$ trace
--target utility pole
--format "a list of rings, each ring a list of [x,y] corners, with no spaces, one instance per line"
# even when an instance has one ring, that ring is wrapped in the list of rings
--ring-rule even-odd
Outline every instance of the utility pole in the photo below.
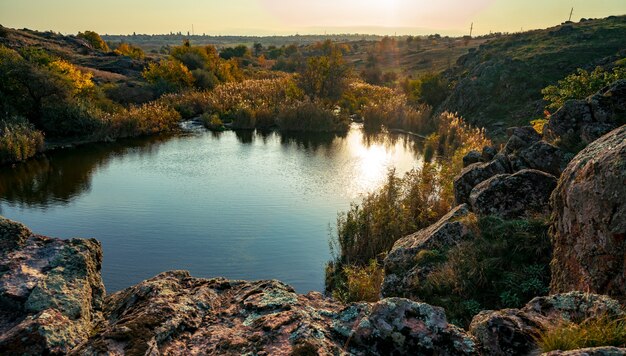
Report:
[[[571,20],[573,13],[573,9],[575,8],[572,7],[569,17],[569,20],[567,21],[571,21]]]
[[[470,39],[472,37],[473,27],[473,21],[471,24],[470,31],[470,35],[469,33]]]
[[[194,26],[192,23],[192,36],[195,35]]]

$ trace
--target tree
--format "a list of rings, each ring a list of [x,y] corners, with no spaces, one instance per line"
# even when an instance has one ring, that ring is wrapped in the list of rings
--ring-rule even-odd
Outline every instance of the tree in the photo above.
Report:
[[[99,34],[93,31],[87,31],[83,32],[78,32],[77,37],[85,40],[96,50],[100,50],[104,52],[109,52],[110,50],[108,46],[105,41],[101,38]]]
[[[258,57],[261,53],[263,49],[263,45],[260,43],[254,43],[253,48],[254,48],[255,56]]]
[[[305,68],[300,71],[298,78],[298,84],[305,94],[314,98],[322,98],[336,100],[340,98],[347,87],[350,68],[345,62],[340,49],[334,48],[328,56],[324,56],[314,57],[309,59]]]

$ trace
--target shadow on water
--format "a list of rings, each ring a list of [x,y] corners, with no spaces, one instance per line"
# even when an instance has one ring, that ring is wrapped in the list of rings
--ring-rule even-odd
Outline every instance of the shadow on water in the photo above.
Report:
[[[92,176],[98,169],[107,165],[113,159],[122,157],[131,151],[140,157],[154,155],[158,150],[158,146],[170,137],[164,136],[142,138],[122,140],[112,143],[104,143],[84,145],[78,148],[54,151],[12,167],[8,166],[0,168],[0,201],[21,206],[46,208],[51,204],[57,205],[70,203],[74,199],[90,190]]]

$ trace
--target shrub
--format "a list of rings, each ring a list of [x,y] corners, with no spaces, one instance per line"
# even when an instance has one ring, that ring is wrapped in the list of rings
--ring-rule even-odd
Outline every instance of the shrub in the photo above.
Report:
[[[155,89],[160,94],[174,92],[193,86],[194,79],[192,73],[181,63],[175,60],[162,60],[156,63],[150,63],[147,68],[142,72],[143,76]]]
[[[222,131],[225,129],[222,121],[217,114],[206,114],[206,113],[201,116],[201,120],[204,126],[208,129],[212,131]]]
[[[105,41],[101,38],[99,34],[93,31],[86,31],[84,32],[79,32],[77,35],[78,38],[81,38],[88,42],[94,49],[99,50],[106,52],[111,51]]]
[[[541,332],[537,339],[538,347],[545,353],[557,350],[565,351],[593,347],[605,346],[626,347],[626,318],[617,319],[609,316],[602,316],[594,318],[589,318],[579,323],[567,322],[552,326]]]
[[[23,119],[13,119],[8,122],[4,121],[0,122],[0,164],[12,163],[25,160],[33,156],[42,150],[44,146],[44,135],[39,131],[35,130],[33,126]]]
[[[83,101],[76,100],[72,101],[59,102],[47,104],[44,108],[41,119],[43,130],[52,137],[75,136],[83,136],[90,135],[94,132],[100,130],[103,123],[100,118],[101,113],[87,102]]]
[[[580,69],[561,80],[559,80],[557,85],[553,85],[546,87],[541,91],[544,96],[544,100],[548,102],[547,108],[556,110],[562,106],[567,100],[576,99],[583,99],[595,93],[604,87],[619,79],[626,79],[626,67],[616,67],[611,73],[598,66],[594,71],[590,72]]]
[[[307,98],[303,100],[296,100],[288,102],[280,106],[277,117],[277,125],[281,131],[296,131],[319,132],[347,132],[349,125],[349,120],[332,107],[320,100],[311,100]]]
[[[101,130],[98,134],[101,138],[121,138],[148,135],[163,132],[171,131],[177,128],[181,118],[180,114],[172,108],[159,103],[152,102],[138,106],[132,106],[127,109],[121,110],[113,114],[106,114],[103,118],[104,124]]]
[[[425,104],[434,107],[438,106],[446,99],[449,89],[447,80],[440,74],[429,73],[422,76],[416,80],[407,80],[404,84],[404,89],[411,103],[416,104]]]
[[[140,60],[144,58],[145,54],[143,50],[139,47],[126,43],[121,43],[115,50],[114,52],[119,55],[122,55],[127,56],[133,59]]]

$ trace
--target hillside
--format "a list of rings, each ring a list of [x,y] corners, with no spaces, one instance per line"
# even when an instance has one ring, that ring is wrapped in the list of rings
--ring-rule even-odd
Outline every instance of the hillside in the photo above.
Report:
[[[453,90],[438,110],[457,112],[473,125],[486,127],[492,136],[499,136],[507,126],[526,125],[532,119],[542,115],[545,106],[542,99],[541,89],[558,81],[579,68],[591,70],[597,66],[612,67],[617,60],[626,57],[626,16],[613,16],[605,19],[595,20],[583,20],[577,23],[566,23],[552,28],[508,35],[488,42],[458,59],[456,66],[444,74],[452,81]]]

